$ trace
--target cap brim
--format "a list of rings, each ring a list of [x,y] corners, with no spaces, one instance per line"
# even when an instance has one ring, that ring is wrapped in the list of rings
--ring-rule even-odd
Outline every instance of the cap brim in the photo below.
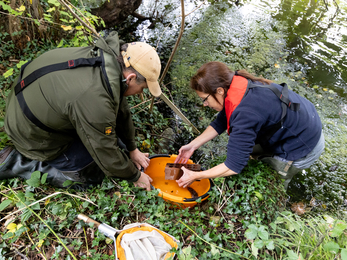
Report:
[[[162,92],[160,87],[158,81],[148,81],[147,79],[147,85],[150,92],[153,96],[158,97],[160,96]]]

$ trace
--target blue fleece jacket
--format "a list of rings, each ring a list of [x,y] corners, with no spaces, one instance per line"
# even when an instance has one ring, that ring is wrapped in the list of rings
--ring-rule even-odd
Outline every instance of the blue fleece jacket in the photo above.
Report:
[[[236,173],[240,173],[247,163],[250,155],[257,140],[264,140],[266,129],[280,120],[282,111],[281,102],[277,96],[268,88],[251,88],[246,95],[234,111],[229,120],[231,132],[227,146],[227,158],[224,164]],[[287,108],[287,113],[282,128],[277,131],[262,148],[267,151],[286,159],[292,161],[299,159],[305,156],[315,147],[319,140],[322,129],[321,121],[317,112],[314,106],[311,102],[290,90],[289,91],[289,98],[292,103],[300,103],[300,111],[293,111]],[[227,128],[227,123],[225,107],[210,125],[220,134],[224,132]],[[282,87],[276,84],[272,84],[281,91]]]

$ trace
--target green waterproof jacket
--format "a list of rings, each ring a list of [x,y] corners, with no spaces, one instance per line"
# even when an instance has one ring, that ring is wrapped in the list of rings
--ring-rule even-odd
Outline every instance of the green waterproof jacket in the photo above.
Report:
[[[62,154],[76,137],[77,134],[97,164],[107,176],[117,177],[131,181],[137,181],[141,173],[132,162],[117,145],[117,136],[123,141],[129,151],[135,150],[136,146],[134,138],[135,132],[128,104],[123,94],[127,87],[122,83],[122,75],[120,66],[116,59],[120,49],[118,35],[112,32],[106,39],[99,39],[93,47],[60,48],[46,52],[34,60],[25,68],[22,79],[34,71],[45,66],[74,59],[101,56],[103,61],[102,66],[77,68],[52,72],[45,75],[35,81],[22,91],[26,102],[31,111],[43,124],[57,131],[52,133],[41,129],[34,124],[23,114],[13,89],[8,97],[7,102],[5,122],[5,129],[18,151],[28,158],[41,161],[51,160]]]

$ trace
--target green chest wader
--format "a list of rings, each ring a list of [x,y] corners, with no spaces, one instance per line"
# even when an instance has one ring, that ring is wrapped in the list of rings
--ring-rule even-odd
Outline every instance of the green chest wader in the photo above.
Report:
[[[60,171],[44,162],[28,159],[14,149],[7,147],[2,152],[3,157],[0,166],[0,179],[5,179],[19,177],[26,179],[29,179],[34,171],[38,171],[42,173],[47,173],[47,182],[54,186],[62,188],[66,187],[64,183],[66,181],[76,182],[79,184],[69,185],[67,186],[69,187],[82,190],[90,186],[100,184],[104,178],[104,174],[94,161],[78,171]],[[49,73],[56,71],[88,66],[98,66],[102,67],[103,62],[102,55],[100,57],[90,58],[81,58],[60,63],[49,65],[36,70],[23,79],[22,78],[24,70],[29,63],[24,64],[21,69],[19,79],[14,89],[16,95],[21,109],[28,119],[38,127],[48,132],[57,132],[55,130],[42,123],[32,112],[25,101],[23,94],[23,90],[27,88],[32,83],[39,78]]]

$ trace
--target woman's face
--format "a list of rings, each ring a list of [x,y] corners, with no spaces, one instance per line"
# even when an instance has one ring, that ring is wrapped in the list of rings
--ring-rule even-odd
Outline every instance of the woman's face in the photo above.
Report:
[[[203,92],[197,91],[196,92],[201,99],[202,99],[204,107],[205,106],[207,106],[217,111],[222,111],[224,107],[224,89],[222,88],[218,88],[216,93],[215,96],[217,99],[217,100],[211,95]]]

